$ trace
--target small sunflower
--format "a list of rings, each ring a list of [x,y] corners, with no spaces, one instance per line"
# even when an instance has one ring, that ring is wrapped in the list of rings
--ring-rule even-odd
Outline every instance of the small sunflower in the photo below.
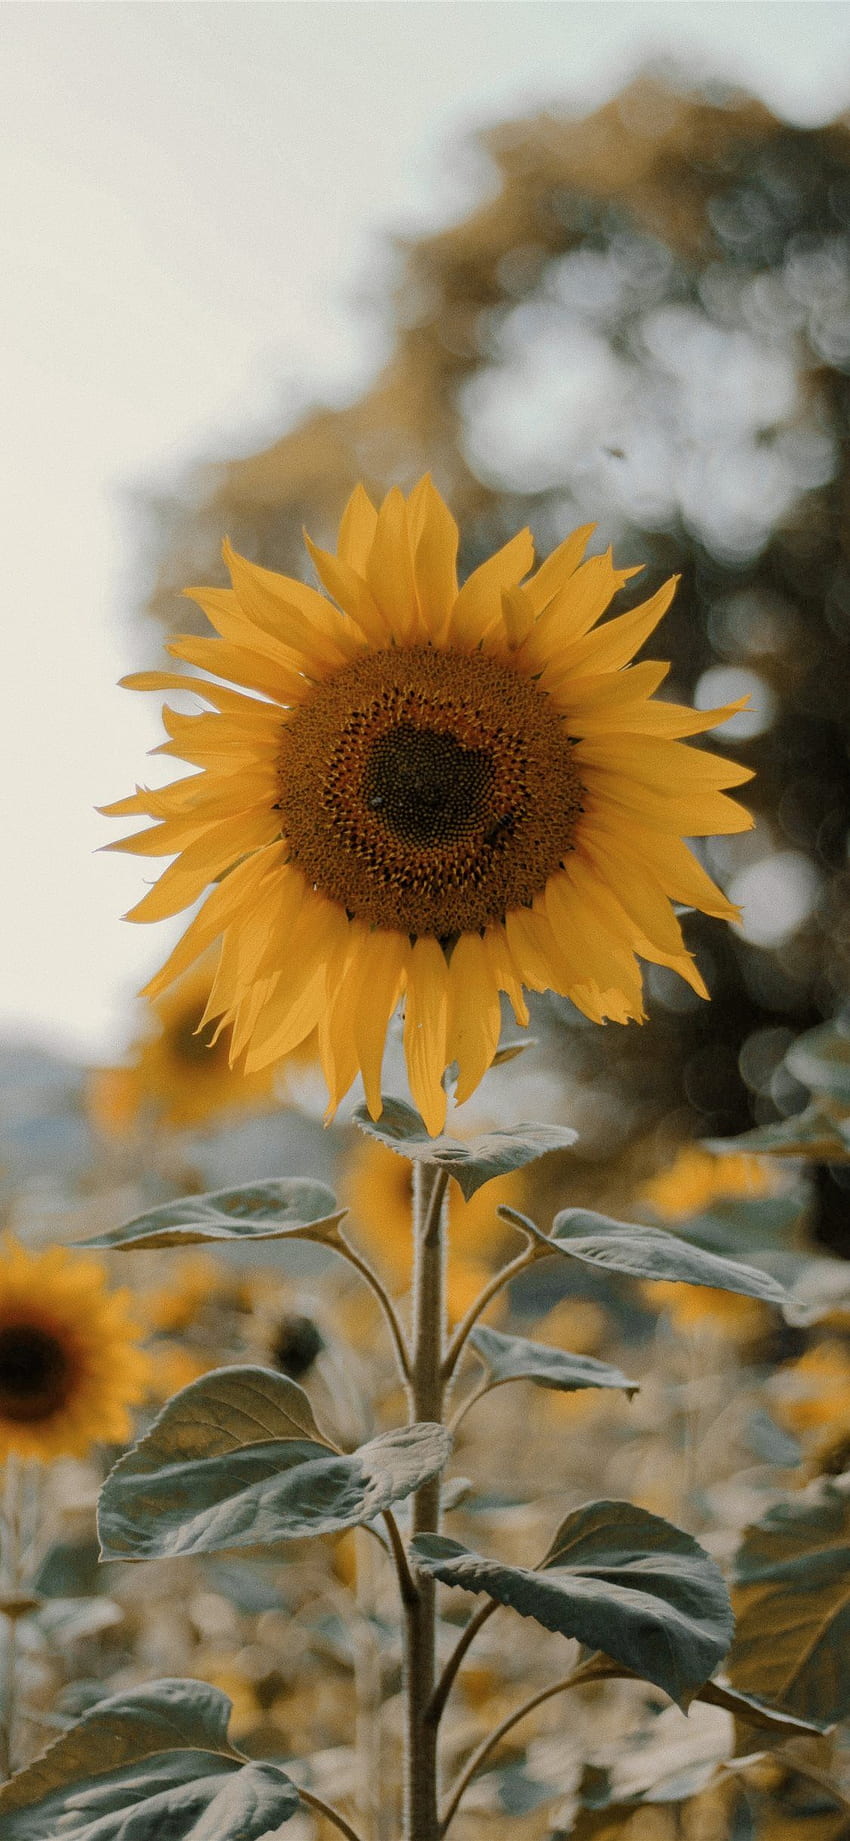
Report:
[[[271,1103],[277,1090],[286,1091],[294,1072],[316,1062],[316,1044],[314,1036],[297,1046],[280,1066],[270,1064],[248,1075],[231,1067],[229,1029],[218,1031],[206,1015],[216,967],[207,954],[200,964],[190,969],[150,1005],[150,1013],[128,1066],[94,1070],[89,1080],[88,1101],[90,1116],[105,1136],[124,1136],[134,1125],[155,1115],[159,1122],[175,1129],[195,1127],[234,1110],[258,1109]]]
[[[95,1442],[124,1442],[132,1430],[127,1408],[144,1397],[151,1366],[138,1345],[140,1330],[130,1317],[128,1290],[108,1291],[100,1262],[58,1247],[31,1254],[9,1235],[0,1240],[0,1459],[14,1452],[24,1458],[45,1461],[64,1455],[83,1456]]]
[[[681,1150],[673,1163],[643,1185],[639,1199],[648,1203],[658,1215],[668,1219],[681,1218],[709,1208],[714,1202],[741,1199],[751,1200],[774,1193],[779,1179],[764,1158],[745,1153],[714,1155],[698,1146],[686,1146]]]
[[[427,476],[406,499],[396,487],[377,510],[359,487],[344,512],[336,555],[308,546],[327,595],[249,562],[225,544],[232,588],[191,589],[219,636],[176,638],[170,653],[225,683],[168,672],[137,673],[124,682],[138,689],[196,690],[212,708],[194,716],[165,711],[168,740],[160,749],[200,770],[162,790],[141,790],[105,809],[113,816],[151,817],[155,826],[112,847],[175,859],[127,918],[147,922],[174,916],[215,885],[148,992],[158,995],[216,939],[222,947],[206,1018],[232,1030],[231,1055],[252,1073],[283,1057],[315,1030],[333,1109],[360,1071],[372,1116],[381,1111],[381,1064],[388,1021],[403,996],[405,1049],[411,1092],[432,1134],[445,1122],[445,1069],[458,1065],[457,1101],[468,1099],[492,1061],[500,1030],[500,993],[506,993],[521,1026],[529,1020],[522,988],[559,991],[595,1022],[644,1019],[639,957],[672,968],[707,996],[670,903],[675,900],[728,920],[738,914],[681,840],[688,835],[746,830],[751,818],[723,791],[751,777],[749,771],[681,741],[716,725],[740,705],[699,712],[652,698],[669,669],[662,663],[629,664],[670,604],[675,580],[633,609],[599,625],[614,594],[636,571],[615,568],[610,553],[582,560],[592,526],[573,533],[533,574],[532,536],[523,530],[457,587],[458,527]]]

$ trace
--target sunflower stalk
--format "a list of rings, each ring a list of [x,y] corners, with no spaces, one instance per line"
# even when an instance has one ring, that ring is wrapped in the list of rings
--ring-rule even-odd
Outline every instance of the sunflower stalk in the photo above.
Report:
[[[1,1780],[9,1779],[15,1767],[15,1732],[17,1717],[17,1665],[18,1661],[17,1616],[11,1606],[22,1585],[23,1540],[22,1536],[23,1496],[21,1467],[15,1455],[11,1453],[6,1462],[3,1483],[2,1521],[3,1525],[3,1593],[10,1607],[0,1615],[0,1769]]]
[[[444,1388],[442,1369],[446,1334],[445,1297],[447,1173],[432,1166],[414,1165],[413,1208],[414,1250],[414,1331],[412,1377],[414,1419],[442,1423]],[[436,1589],[434,1579],[420,1578],[416,1598],[406,1603],[405,1681],[407,1725],[405,1841],[439,1841],[438,1723],[428,1716],[435,1683],[436,1625]],[[413,1496],[412,1527],[414,1535],[439,1532],[441,1487],[439,1475],[423,1485]]]

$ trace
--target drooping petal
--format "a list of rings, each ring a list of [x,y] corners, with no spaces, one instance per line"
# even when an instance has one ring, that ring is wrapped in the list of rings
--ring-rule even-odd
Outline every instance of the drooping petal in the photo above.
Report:
[[[448,966],[439,941],[423,936],[412,947],[408,968],[404,1028],[404,1049],[411,1093],[429,1132],[435,1136],[443,1129],[446,1111],[446,1094],[441,1082],[446,1065],[446,1043],[448,1012]]]
[[[491,1064],[498,1045],[501,1023],[501,1011],[498,986],[489,962],[483,939],[476,933],[460,935],[453,949],[449,965],[447,1059],[458,1063],[459,1075],[456,1092],[456,1103],[461,1104],[471,1096]]]
[[[353,1026],[357,1055],[363,1079],[366,1101],[371,1117],[377,1119],[382,1111],[381,1072],[388,1022],[399,1000],[408,970],[412,950],[408,937],[398,932],[369,930],[360,947],[360,967],[353,994]]]
[[[163,873],[156,884],[124,918],[139,921],[168,918],[194,902],[209,883],[228,870],[241,857],[275,841],[279,834],[279,820],[274,812],[237,815],[223,820],[188,847]]]

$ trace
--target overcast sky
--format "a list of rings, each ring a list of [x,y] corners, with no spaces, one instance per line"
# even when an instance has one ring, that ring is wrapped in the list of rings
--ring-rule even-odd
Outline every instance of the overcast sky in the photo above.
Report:
[[[0,205],[0,519],[4,532],[3,860],[5,892],[0,913],[0,1029],[100,1058],[116,1053],[131,1024],[130,994],[166,953],[170,930],[127,926],[117,918],[142,892],[138,861],[94,854],[108,829],[92,809],[149,776],[143,753],[160,737],[154,711],[113,686],[139,656],[126,619],[133,559],[132,494],[170,485],[194,459],[230,455],[279,433],[301,403],[344,400],[366,384],[382,356],[381,323],[363,304],[386,268],[385,233],[423,229],[462,214],[486,179],[462,141],[469,129],[555,99],[579,112],[600,104],[649,60],[674,57],[686,71],[740,81],[799,122],[823,121],[850,103],[850,4],[563,3],[559,0],[309,0],[81,3],[2,6]]]

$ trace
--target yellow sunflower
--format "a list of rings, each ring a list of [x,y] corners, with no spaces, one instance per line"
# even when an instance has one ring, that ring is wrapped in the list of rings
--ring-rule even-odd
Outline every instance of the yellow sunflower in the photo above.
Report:
[[[631,611],[599,625],[613,595],[636,571],[615,568],[610,553],[582,559],[592,526],[573,533],[534,573],[532,536],[523,530],[457,587],[457,526],[427,476],[406,498],[396,487],[377,510],[359,487],[344,512],[336,555],[308,546],[328,596],[223,549],[233,587],[191,589],[218,636],[176,638],[171,654],[226,683],[169,672],[139,673],[124,681],[136,689],[195,689],[212,707],[196,715],[165,711],[169,739],[159,749],[201,770],[164,789],[143,789],[105,809],[112,815],[155,819],[155,826],[112,847],[175,859],[127,918],[152,922],[178,913],[215,885],[148,992],[159,994],[216,939],[222,947],[207,1016],[232,1029],[231,1052],[251,1073],[276,1061],[316,1029],[333,1109],[360,1070],[371,1115],[381,1111],[381,1064],[388,1021],[402,996],[407,1067],[412,1094],[432,1134],[445,1122],[445,1069],[458,1065],[457,1101],[468,1099],[491,1062],[500,1032],[500,993],[505,992],[521,1025],[529,1020],[522,987],[565,994],[595,1022],[644,1018],[638,956],[674,969],[706,995],[670,903],[675,900],[729,920],[738,915],[682,841],[687,835],[744,830],[752,821],[723,790],[750,778],[749,771],[681,741],[714,726],[740,705],[702,712],[651,699],[669,669],[662,663],[629,664],[671,603],[674,580]]]
[[[215,973],[214,955],[206,955],[200,964],[189,969],[169,990],[154,1001],[129,1066],[93,1070],[88,1083],[88,1109],[94,1124],[107,1136],[124,1136],[135,1124],[155,1115],[160,1123],[179,1129],[198,1125],[236,1109],[258,1109],[272,1102],[277,1091],[288,1092],[294,1072],[317,1062],[316,1036],[311,1036],[290,1053],[281,1065],[267,1065],[249,1075],[230,1066],[230,1030],[217,1031],[205,1016]]]
[[[140,1331],[129,1313],[129,1291],[108,1291],[103,1266],[93,1258],[58,1248],[30,1253],[8,1234],[0,1242],[0,1459],[12,1453],[45,1462],[62,1455],[83,1456],[95,1442],[124,1442],[132,1430],[127,1408],[143,1397],[150,1374],[150,1362],[138,1346]]]
[[[764,1158],[744,1153],[714,1155],[698,1146],[686,1146],[681,1150],[673,1163],[646,1183],[640,1191],[640,1199],[647,1202],[661,1216],[672,1219],[690,1215],[709,1208],[716,1201],[760,1198],[775,1192],[779,1179]]]

